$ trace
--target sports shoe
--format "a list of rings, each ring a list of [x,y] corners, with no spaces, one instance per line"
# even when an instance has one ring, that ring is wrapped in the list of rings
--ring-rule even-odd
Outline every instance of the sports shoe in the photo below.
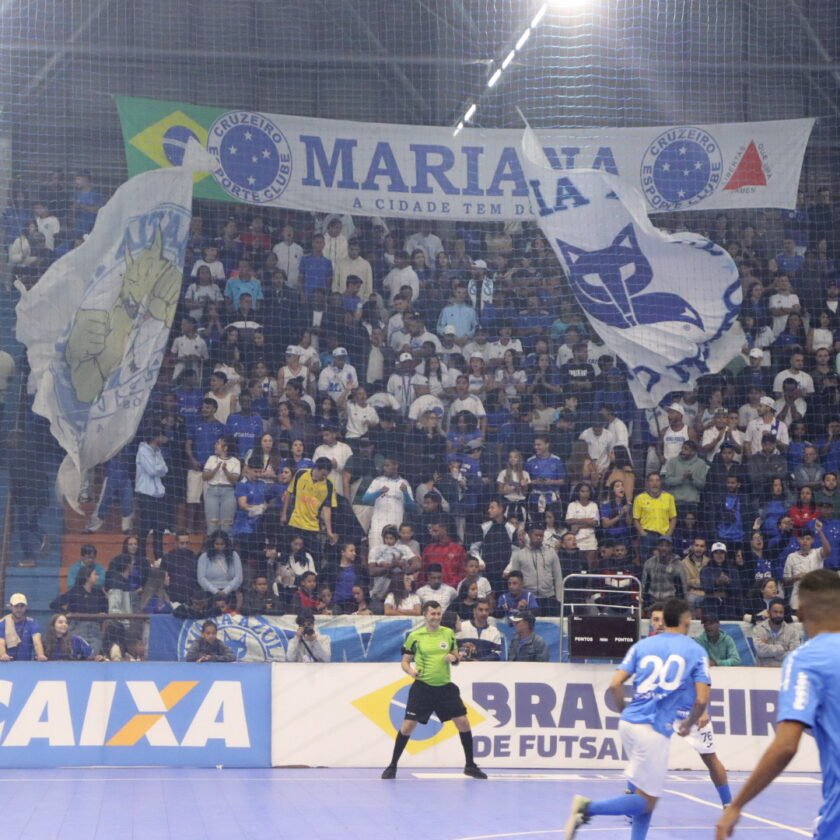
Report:
[[[572,800],[569,817],[564,828],[564,840],[573,840],[579,827],[589,822],[589,818],[585,815],[586,807],[590,804],[591,800],[581,795],[575,795]]]
[[[488,778],[487,774],[474,764],[464,766],[464,774],[472,778],[485,780]]]
[[[395,779],[397,769],[395,765],[390,765],[384,769],[381,775],[381,779],[386,780]]]
[[[104,526],[104,521],[99,518],[93,515],[83,533],[94,533],[100,530]]]

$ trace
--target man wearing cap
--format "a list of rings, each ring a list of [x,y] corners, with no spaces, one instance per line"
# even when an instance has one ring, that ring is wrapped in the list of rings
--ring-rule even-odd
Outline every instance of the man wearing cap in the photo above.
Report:
[[[761,447],[759,451],[751,456],[747,465],[751,492],[756,506],[766,500],[773,479],[778,477],[787,482],[789,474],[786,458],[776,452],[777,440],[770,433],[764,433],[761,439]]]
[[[696,433],[684,421],[685,410],[680,403],[675,402],[668,406],[667,411],[668,425],[660,432],[659,452],[660,459],[664,467],[672,459],[678,457],[684,443],[688,440],[696,441]]]
[[[101,564],[97,562],[97,550],[95,546],[91,544],[83,544],[80,551],[81,556],[79,560],[70,567],[67,574],[67,590],[72,589],[75,583],[77,575],[84,568],[94,568],[98,575],[100,581],[104,581],[105,577],[105,569]]]
[[[26,616],[28,603],[26,596],[20,593],[15,593],[10,597],[9,604],[12,613],[4,617],[0,622],[0,661],[46,661],[40,626],[35,620]]]
[[[363,504],[373,506],[373,513],[368,533],[369,549],[371,553],[382,543],[382,531],[388,526],[399,527],[405,519],[406,511],[414,511],[415,505],[412,490],[400,474],[400,465],[396,459],[386,458],[383,463],[382,474],[371,482],[362,499]]]
[[[359,385],[357,373],[354,367],[347,362],[348,354],[344,347],[337,347],[333,350],[331,364],[327,365],[321,372],[318,379],[318,390],[321,397],[328,396],[338,405],[343,407],[350,392],[356,389]]]
[[[740,619],[743,613],[738,584],[738,570],[728,562],[726,543],[715,541],[710,548],[711,559],[703,568],[700,573],[700,582],[705,594],[702,606],[705,612],[713,612],[731,619]]]
[[[684,570],[681,561],[673,552],[672,540],[670,536],[663,535],[659,537],[653,554],[644,562],[641,581],[643,600],[645,607],[657,602],[663,602],[673,598],[682,598],[687,589]]]
[[[764,435],[769,435],[774,439],[776,448],[783,453],[787,450],[789,443],[789,435],[787,425],[776,418],[775,400],[771,397],[765,396],[760,399],[758,409],[759,415],[758,419],[751,421],[747,427],[745,435],[748,455],[752,456],[761,451],[762,445],[762,439]]]
[[[677,524],[677,512],[674,497],[669,493],[663,492],[661,476],[657,473],[651,473],[646,480],[646,490],[635,497],[633,504],[633,525],[640,539],[639,546],[639,555],[643,562],[650,556],[662,536],[671,537]]]
[[[456,327],[452,324],[447,324],[440,333],[441,341],[441,350],[439,354],[442,362],[448,365],[453,355],[463,355],[463,347],[459,346],[456,340]]]
[[[766,393],[770,391],[769,354],[759,347],[752,347],[748,354],[748,364],[738,375],[736,381],[737,392],[741,401],[746,401],[750,389],[755,387]]]
[[[509,647],[507,660],[511,662],[549,662],[549,649],[544,640],[534,632],[535,616],[531,610],[513,611],[508,618],[514,627],[515,635]]]
[[[737,666],[741,664],[741,659],[734,641],[732,637],[721,629],[719,616],[710,613],[705,615],[702,620],[704,631],[695,641],[705,650],[708,656],[710,666]]]
[[[429,384],[427,378],[416,372],[416,365],[413,355],[407,351],[399,354],[397,370],[389,377],[386,388],[387,392],[396,399],[399,405],[399,410],[403,416],[407,416],[411,405],[418,397],[429,393]]]
[[[494,286],[494,280],[487,270],[487,264],[483,259],[473,260],[470,280],[468,284],[468,296],[479,317],[483,314],[486,306],[493,304]]]
[[[737,416],[734,424],[730,419],[730,415],[726,408],[719,407],[714,412],[712,425],[704,431],[700,445],[700,453],[707,462],[711,463],[719,452],[724,443],[730,443],[738,456],[742,454],[744,437],[737,427]]]

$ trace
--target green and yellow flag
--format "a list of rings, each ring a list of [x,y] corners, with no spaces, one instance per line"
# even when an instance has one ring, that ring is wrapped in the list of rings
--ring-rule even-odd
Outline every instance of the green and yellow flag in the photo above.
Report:
[[[129,177],[154,169],[178,166],[182,163],[187,143],[190,138],[196,138],[202,147],[206,147],[208,127],[227,109],[131,97],[115,97],[122,128]],[[194,175],[194,197],[224,201],[236,201],[221,188],[209,172],[202,172]]]

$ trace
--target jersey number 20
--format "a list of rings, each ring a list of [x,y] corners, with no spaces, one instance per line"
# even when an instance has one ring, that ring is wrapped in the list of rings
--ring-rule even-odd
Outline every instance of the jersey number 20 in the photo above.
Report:
[[[658,690],[669,692],[673,691],[681,685],[686,668],[686,663],[683,657],[672,653],[664,661],[657,655],[647,655],[642,658],[639,664],[639,671],[644,672],[646,668],[650,666],[650,673],[640,682],[636,686],[637,693],[645,694]]]

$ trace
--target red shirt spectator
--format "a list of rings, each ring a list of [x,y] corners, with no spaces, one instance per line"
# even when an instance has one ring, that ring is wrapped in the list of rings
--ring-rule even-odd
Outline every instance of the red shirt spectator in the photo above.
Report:
[[[422,567],[424,572],[431,564],[439,564],[442,570],[443,582],[449,586],[456,587],[458,582],[465,577],[466,555],[464,547],[459,543],[451,541],[446,524],[442,523],[435,523],[430,526],[430,533],[434,541],[425,548],[422,558]]]

